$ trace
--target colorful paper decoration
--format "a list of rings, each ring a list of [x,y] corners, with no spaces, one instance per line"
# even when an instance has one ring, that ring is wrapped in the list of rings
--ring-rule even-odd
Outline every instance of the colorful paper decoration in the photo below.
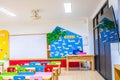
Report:
[[[9,35],[8,31],[4,30],[0,30],[0,60],[5,60],[9,58],[8,51],[9,53],[8,45],[8,41]]]
[[[99,27],[100,31],[100,36],[103,43],[117,42],[119,41],[117,30],[116,30],[114,22],[109,19],[105,17],[100,21]]]
[[[57,37],[59,39],[55,39],[50,42],[50,44],[48,43],[50,47],[49,46],[50,50],[49,48],[50,51],[50,55],[49,58],[65,58],[67,54],[68,55],[72,55],[74,50],[81,50],[79,51],[83,52],[83,44],[82,37],[81,36],[70,31],[64,29],[58,26],[53,30],[52,34],[53,33],[55,32],[53,31],[59,30],[60,33],[64,32],[64,35],[59,35],[61,36]],[[55,37],[53,34],[52,37]],[[47,38],[49,38],[48,36]]]

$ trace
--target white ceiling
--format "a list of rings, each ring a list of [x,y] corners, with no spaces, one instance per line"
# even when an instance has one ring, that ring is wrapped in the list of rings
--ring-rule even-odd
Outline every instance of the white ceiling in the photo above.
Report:
[[[77,18],[81,18],[90,17],[93,13],[95,10],[97,6],[100,2],[102,0],[0,0],[0,8],[4,8],[16,14],[16,17],[11,17],[4,14],[0,12],[0,24],[2,23],[15,22],[13,23],[18,22],[16,23],[20,22],[24,22],[22,21],[26,22],[32,19],[31,16],[32,16],[32,12],[30,12],[34,9],[39,9],[40,11],[39,15],[41,16],[41,20],[49,20],[64,19],[68,19],[72,18],[76,19]],[[72,6],[72,13],[67,14],[65,13],[64,12],[64,6],[62,5],[67,2],[71,2]]]

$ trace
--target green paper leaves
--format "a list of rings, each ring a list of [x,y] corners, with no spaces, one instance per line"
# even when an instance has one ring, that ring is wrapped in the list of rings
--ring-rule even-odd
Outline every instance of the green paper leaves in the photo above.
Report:
[[[100,28],[104,29],[105,28],[109,29],[107,30],[115,29],[115,25],[114,22],[106,19],[105,18],[104,23],[103,21],[100,25],[99,24]]]
[[[50,44],[51,44],[53,40],[59,40],[59,37],[62,36],[64,37],[66,35],[66,31],[62,32],[62,31],[59,30],[61,29],[57,29],[51,33],[48,33],[47,36],[47,43]]]

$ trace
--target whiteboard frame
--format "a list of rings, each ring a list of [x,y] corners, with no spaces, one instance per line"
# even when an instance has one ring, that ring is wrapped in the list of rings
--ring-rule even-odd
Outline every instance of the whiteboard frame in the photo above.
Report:
[[[19,60],[17,59],[22,60],[42,60],[40,59],[44,60],[48,59],[47,44],[47,33],[43,33],[41,34],[18,34],[10,35],[9,38],[9,59],[12,60]],[[13,37],[18,36],[16,37],[21,36],[32,36],[36,35],[34,36],[38,35],[36,36],[45,35],[46,37],[46,46],[45,44],[46,50],[46,57],[42,58],[43,57],[37,58],[33,57],[33,58],[28,57],[24,58],[20,57],[22,58],[15,58],[17,57],[13,58],[11,56],[11,50],[10,52],[11,48],[10,45],[11,47],[11,43],[10,38]]]

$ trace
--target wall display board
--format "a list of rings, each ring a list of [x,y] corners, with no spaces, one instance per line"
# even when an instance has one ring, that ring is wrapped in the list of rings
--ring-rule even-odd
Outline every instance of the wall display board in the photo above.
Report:
[[[0,60],[5,60],[9,58],[9,54],[8,45],[9,40],[8,42],[9,35],[8,31],[4,30],[0,30]]]
[[[58,26],[52,31],[52,32],[47,34],[47,42],[49,46],[48,45],[49,58],[65,58],[67,54],[68,55],[77,54],[76,52],[83,52],[83,43],[82,36],[79,35],[67,30],[62,28]]]
[[[10,47],[9,45],[10,51],[10,59],[27,59],[25,58],[30,59],[38,59],[36,58],[40,59],[43,58],[41,59],[46,58],[47,58],[47,47],[46,34],[25,34],[21,35],[11,35],[9,40],[10,42]]]

